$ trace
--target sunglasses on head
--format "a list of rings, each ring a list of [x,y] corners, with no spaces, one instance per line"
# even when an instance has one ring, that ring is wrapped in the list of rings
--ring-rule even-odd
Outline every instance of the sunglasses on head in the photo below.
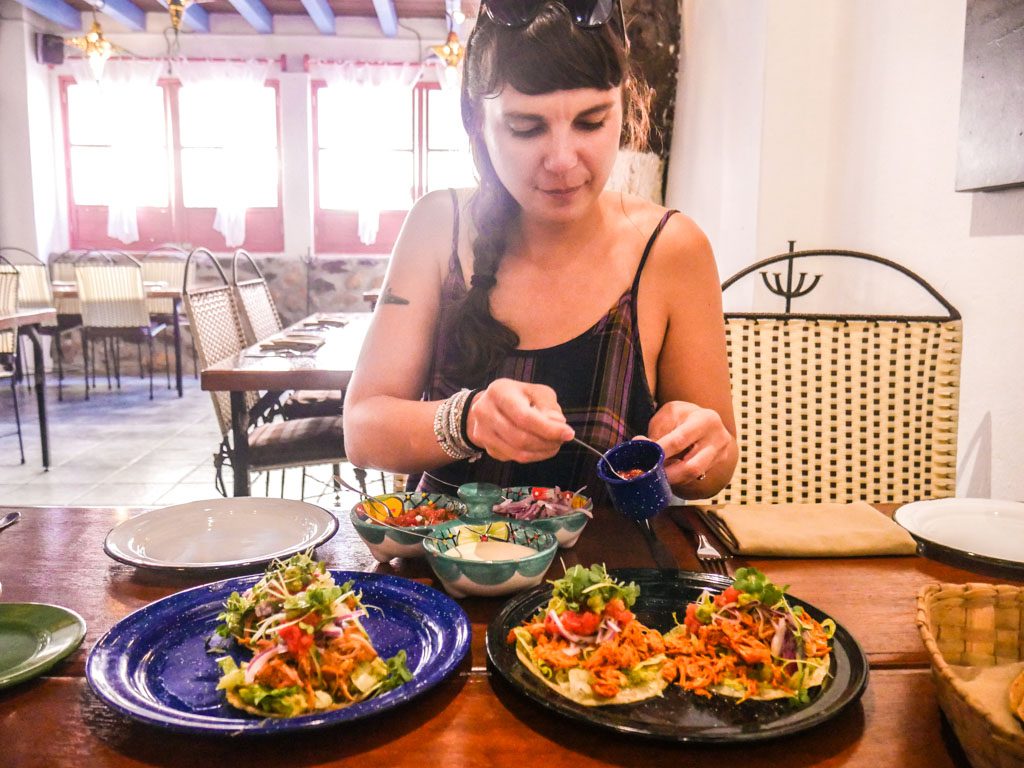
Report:
[[[625,40],[625,20],[621,0],[558,0],[570,13],[576,26],[589,29],[602,26],[611,19],[617,6],[623,34]],[[545,4],[545,0],[482,0],[481,7],[495,23],[508,27],[522,27],[530,23]]]

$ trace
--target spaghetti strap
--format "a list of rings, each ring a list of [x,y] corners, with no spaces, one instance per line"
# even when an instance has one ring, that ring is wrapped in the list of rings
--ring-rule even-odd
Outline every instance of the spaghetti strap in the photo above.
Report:
[[[631,289],[631,293],[635,296],[638,288],[641,274],[647,259],[658,237],[670,218],[679,211],[671,209],[664,214],[647,242],[637,269]]]
[[[460,229],[460,209],[457,191],[453,188],[449,188],[450,195],[452,200],[454,214],[453,221],[452,244],[449,268],[449,272],[457,272],[461,278],[461,265],[458,255],[458,249]]]

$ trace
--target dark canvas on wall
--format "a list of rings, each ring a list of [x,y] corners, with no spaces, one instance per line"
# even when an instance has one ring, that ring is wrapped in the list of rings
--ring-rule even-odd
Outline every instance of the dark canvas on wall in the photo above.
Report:
[[[1024,185],[1024,0],[968,0],[967,7],[956,183],[957,192]]]
[[[663,159],[668,159],[671,143],[677,81],[679,46],[681,35],[681,0],[623,0],[631,48],[631,56],[654,91],[653,102],[651,106],[651,131],[649,139],[650,150]]]

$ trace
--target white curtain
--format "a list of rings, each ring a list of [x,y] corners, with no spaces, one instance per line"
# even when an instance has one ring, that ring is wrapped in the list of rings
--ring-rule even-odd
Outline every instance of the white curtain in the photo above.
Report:
[[[227,246],[233,248],[244,244],[246,232],[246,218],[253,173],[252,164],[255,153],[246,122],[249,106],[258,95],[255,91],[264,87],[270,66],[269,62],[247,61],[207,61],[175,60],[173,70],[186,88],[201,88],[206,90],[204,102],[210,105],[209,124],[219,128],[223,165],[220,169],[220,183],[215,195],[217,202],[213,228],[223,235]]]
[[[326,80],[327,86],[343,100],[362,105],[382,104],[397,98],[410,98],[411,91],[422,74],[423,67],[419,64],[370,64],[351,62],[338,63],[314,61],[309,65],[312,78]],[[370,130],[365,133],[365,144],[355,156],[357,160],[356,167],[348,169],[352,176],[351,183],[359,185],[361,202],[358,211],[358,230],[360,241],[367,246],[376,242],[383,196],[383,180],[380,173],[381,164],[380,157],[387,149],[382,142],[380,133]],[[367,121],[372,127],[373,111],[371,106],[368,114],[353,115],[353,119]]]
[[[111,142],[111,157],[108,169],[111,193],[108,203],[108,236],[126,243],[135,243],[139,238],[136,209],[139,188],[138,169],[146,167],[145,155],[152,142],[138,131],[133,117],[137,101],[145,95],[145,90],[157,84],[163,62],[128,59],[109,60],[106,64],[102,80],[96,82],[85,58],[71,60],[71,68],[78,84],[96,84],[98,98],[103,102],[102,112],[109,120],[112,133]]]

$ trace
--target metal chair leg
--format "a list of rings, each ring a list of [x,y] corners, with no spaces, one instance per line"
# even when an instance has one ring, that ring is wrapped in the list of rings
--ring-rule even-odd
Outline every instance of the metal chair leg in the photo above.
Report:
[[[103,351],[105,372],[108,386],[108,391],[112,390],[112,384],[110,364],[110,359],[108,356],[108,349],[110,342],[110,338],[103,338]]]
[[[167,335],[162,333],[164,355],[165,357],[165,363],[166,381],[167,389],[171,389],[170,360]]]
[[[63,402],[63,366],[62,341],[61,333],[58,329],[53,337],[53,341],[56,345],[56,357],[58,376],[58,401]]]
[[[366,470],[358,467],[354,467],[354,472],[360,489],[364,494],[368,494],[366,480],[367,474]]]
[[[148,338],[149,358],[149,399],[153,401],[154,395],[154,377],[153,354],[153,340],[151,334]],[[140,370],[142,365],[141,356],[140,357]]]
[[[13,405],[16,423],[17,434],[18,438],[21,464],[25,464],[25,458],[19,410],[16,382],[16,377],[12,376],[11,381],[11,389],[13,400]]]
[[[89,384],[89,376],[90,362],[88,334],[84,326],[80,330],[81,335],[84,365],[85,396],[85,400],[89,400],[90,387]]]
[[[121,371],[121,363],[120,340],[114,337],[111,341],[111,346],[114,370],[115,378],[118,390],[121,390],[121,379],[120,375]]]

